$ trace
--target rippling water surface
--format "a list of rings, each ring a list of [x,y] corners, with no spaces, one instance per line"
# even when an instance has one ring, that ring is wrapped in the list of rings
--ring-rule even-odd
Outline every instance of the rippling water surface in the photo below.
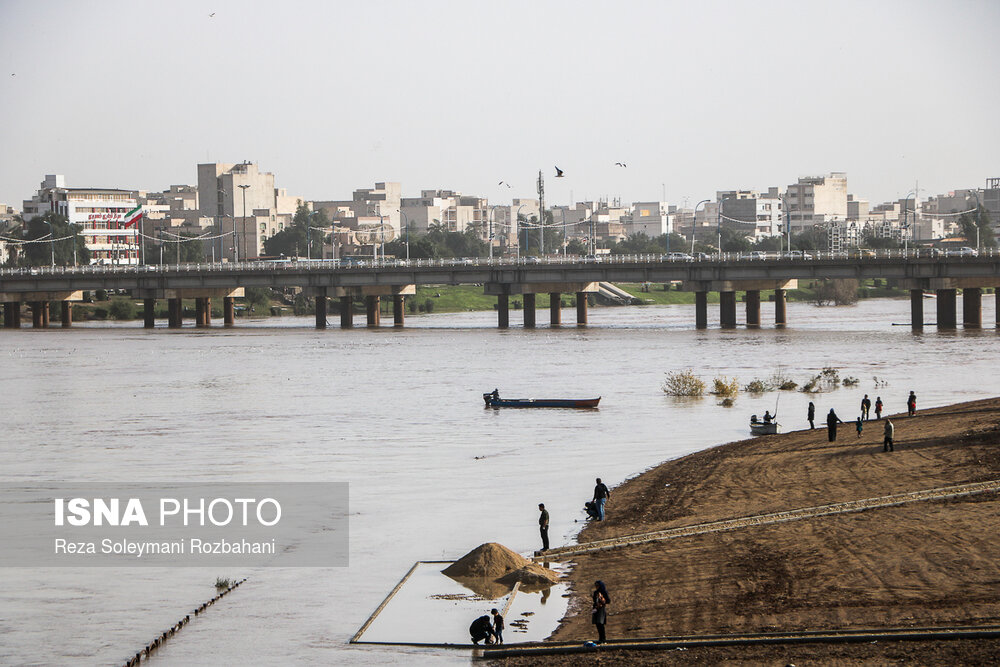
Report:
[[[833,406],[845,420],[856,415],[861,394],[881,395],[889,412],[901,411],[910,388],[924,407],[1000,394],[997,330],[912,333],[908,327],[908,301],[878,300],[840,309],[788,304],[789,329],[694,331],[692,306],[591,309],[591,327],[496,330],[494,312],[410,317],[405,330],[313,330],[306,318],[271,319],[224,330],[146,331],[134,325],[81,325],[70,331],[0,330],[1,395],[0,479],[5,487],[66,481],[146,482],[207,481],[348,481],[351,495],[351,566],[337,569],[267,569],[239,572],[192,569],[0,569],[0,664],[118,664],[210,595],[216,575],[249,576],[251,581],[164,645],[154,659],[162,665],[467,662],[468,653],[434,650],[352,647],[345,643],[414,561],[454,558],[485,541],[497,541],[523,552],[537,548],[537,502],[545,502],[552,516],[553,545],[572,539],[596,475],[613,485],[663,460],[745,436],[747,415],[775,407],[775,394],[739,397],[734,408],[722,408],[714,398],[672,400],[659,389],[665,373],[689,367],[704,377],[736,376],[744,383],[780,369],[799,382],[828,365],[861,379],[861,385],[815,398],[820,415]],[[603,396],[599,411],[483,410],[480,394],[496,387],[509,396]],[[785,392],[778,406],[780,421],[794,429],[803,426],[807,396]],[[994,322],[993,298],[984,299],[984,322]],[[769,304],[764,304],[763,321],[774,320]],[[890,382],[875,390],[875,376]]]

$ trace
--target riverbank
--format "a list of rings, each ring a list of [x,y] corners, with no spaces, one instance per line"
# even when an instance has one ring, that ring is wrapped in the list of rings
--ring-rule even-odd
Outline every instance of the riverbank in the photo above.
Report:
[[[617,639],[700,634],[965,625],[974,626],[1000,622],[1000,594],[995,563],[1000,559],[1000,496],[993,492],[702,534],[575,556],[571,581],[576,594],[570,611],[552,639],[579,642],[596,636],[589,617],[589,592],[595,579],[605,580],[613,596],[607,636]],[[719,520],[1000,478],[1000,398],[919,411],[917,417],[895,416],[896,452],[882,452],[882,423],[870,421],[859,439],[850,423],[842,427],[837,441],[829,444],[824,428],[734,442],[661,464],[613,489],[606,522],[589,524],[579,535],[580,543]],[[694,652],[642,652],[622,658],[649,664],[802,661],[863,663],[902,659],[926,664],[956,661],[973,665],[995,660],[998,641],[906,642],[877,646],[818,645],[750,650],[701,648]],[[570,657],[579,665],[580,655],[561,658],[521,658],[514,662],[557,664]]]

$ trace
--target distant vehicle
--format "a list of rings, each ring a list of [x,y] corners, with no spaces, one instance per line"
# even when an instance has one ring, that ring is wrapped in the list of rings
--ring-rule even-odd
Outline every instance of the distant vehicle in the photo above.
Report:
[[[926,247],[918,249],[917,254],[918,257],[922,257],[933,258],[944,256],[944,251],[939,248],[935,247]]]
[[[969,247],[960,247],[962,248],[948,250],[945,254],[949,257],[974,257],[978,256],[978,252],[976,249]]]
[[[583,259],[584,262],[602,262],[602,255],[590,255],[586,255]]]
[[[833,251],[828,254],[829,259],[848,259],[850,254],[846,251]]]
[[[710,255],[702,252],[697,252],[692,254],[692,260],[699,261],[709,261],[712,259]]]
[[[783,258],[788,259],[810,260],[814,257],[809,253],[804,251],[798,250],[794,250],[792,251],[788,251],[783,254]]]
[[[690,255],[686,253],[680,252],[671,252],[660,256],[660,260],[663,261],[677,262],[678,261],[693,261],[694,258]]]
[[[876,257],[876,251],[869,249],[859,249],[857,253],[859,258],[863,258],[870,259]]]
[[[752,251],[750,252],[739,255],[738,259],[743,260],[752,260],[750,261],[767,260],[767,254],[762,251]]]
[[[540,263],[540,259],[536,256],[527,256],[523,258],[523,262],[527,264],[536,264]]]

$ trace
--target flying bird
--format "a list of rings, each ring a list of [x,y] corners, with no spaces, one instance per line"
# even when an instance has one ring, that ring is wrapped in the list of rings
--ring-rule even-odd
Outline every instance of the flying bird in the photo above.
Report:
[[[555,166],[556,173],[556,177],[562,177],[564,176],[564,172],[557,166]]]
[[[618,166],[625,168],[628,166],[624,163],[620,162],[616,162],[615,165]]]
[[[510,188],[512,186],[504,181],[500,181],[498,184],[498,186],[502,185],[507,187]]]
[[[214,12],[210,13],[209,16],[210,18],[214,17],[216,13]]]

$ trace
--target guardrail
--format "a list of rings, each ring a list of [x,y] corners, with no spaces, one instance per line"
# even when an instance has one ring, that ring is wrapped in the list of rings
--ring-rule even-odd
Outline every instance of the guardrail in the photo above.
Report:
[[[932,252],[926,248],[904,250],[857,250],[837,252],[804,253],[797,251],[782,254],[772,253],[717,253],[712,255],[658,254],[575,256],[571,255],[483,258],[354,260],[270,260],[231,262],[130,265],[43,266],[0,269],[0,276],[51,275],[107,275],[144,273],[211,272],[228,273],[252,271],[327,271],[339,269],[469,267],[494,266],[498,267],[579,264],[608,264],[657,263],[675,264],[732,262],[743,263],[757,263],[765,261],[787,262],[854,261],[869,262],[896,259],[976,260],[982,258],[1000,257],[1000,250],[992,248],[981,249],[974,253],[955,250]]]

